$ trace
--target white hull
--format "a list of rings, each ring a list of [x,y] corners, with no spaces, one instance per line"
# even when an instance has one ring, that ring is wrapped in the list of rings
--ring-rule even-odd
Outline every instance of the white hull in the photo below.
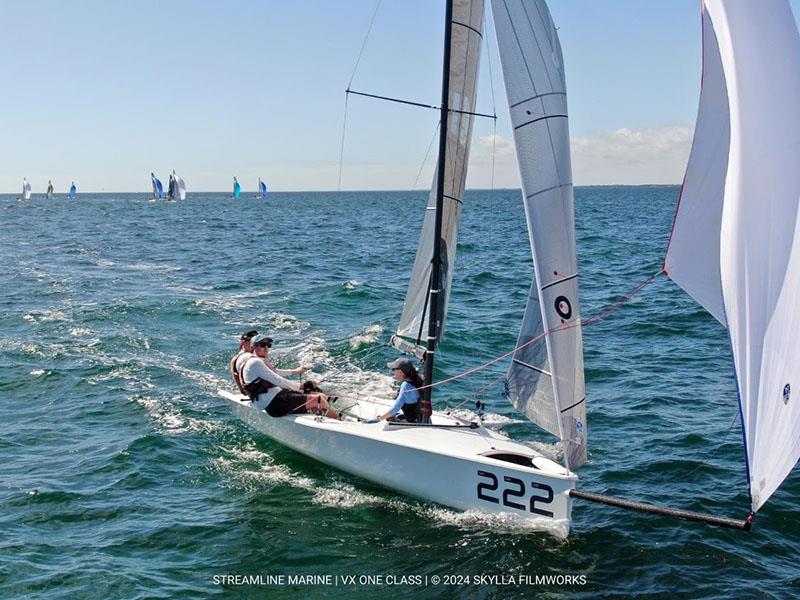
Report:
[[[532,450],[482,426],[457,428],[399,426],[386,423],[367,424],[347,417],[340,421],[305,414],[274,418],[262,410],[255,409],[245,397],[220,391],[238,418],[277,441],[303,454],[383,486],[456,509],[501,514],[535,527],[539,522],[543,529],[567,536],[572,515],[569,491],[575,487],[578,476]],[[361,400],[347,412],[363,418],[371,418],[387,409],[384,404]],[[530,467],[491,457],[502,453],[530,460]],[[455,425],[462,421],[434,412],[432,424]]]

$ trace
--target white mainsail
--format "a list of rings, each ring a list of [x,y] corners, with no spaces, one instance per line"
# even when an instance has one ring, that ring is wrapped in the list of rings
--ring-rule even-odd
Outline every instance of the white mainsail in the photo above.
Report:
[[[484,0],[453,0],[450,73],[449,78],[449,107],[453,112],[448,113],[446,163],[444,177],[444,201],[442,217],[443,263],[439,285],[441,306],[438,312],[440,325],[436,333],[437,341],[441,338],[446,314],[456,250],[458,225],[462,208],[473,121],[473,116],[465,113],[475,111],[476,88],[484,12]],[[438,170],[435,174],[409,285],[400,321],[393,342],[397,349],[422,357],[426,348],[428,328],[427,307],[433,250],[436,197]]]
[[[22,198],[25,200],[30,200],[32,191],[30,183],[24,178],[23,181],[22,194]]]
[[[526,346],[515,353],[507,378],[509,396],[515,407],[544,429],[560,438],[563,444],[565,464],[572,469],[586,462],[587,431],[574,218],[573,188],[571,170],[565,77],[559,40],[545,0],[492,0],[492,7],[519,165],[535,274],[517,344]]]
[[[800,117],[796,102],[800,95],[800,38],[788,1],[746,2],[739,0],[703,0],[704,59],[701,101],[694,141],[665,264],[669,276],[728,327],[737,379],[747,458],[752,510],[758,510],[787,476],[800,457],[800,312],[800,223],[797,218],[800,195]]]

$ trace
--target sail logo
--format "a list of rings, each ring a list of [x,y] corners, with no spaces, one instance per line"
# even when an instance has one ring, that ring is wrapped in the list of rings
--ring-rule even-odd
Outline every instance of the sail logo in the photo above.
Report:
[[[558,314],[562,319],[569,320],[572,315],[572,310],[571,305],[568,299],[564,296],[558,296],[555,300],[555,309]]]
[[[787,405],[789,401],[790,397],[790,384],[787,383],[784,387],[783,390],[783,400],[785,405]]]

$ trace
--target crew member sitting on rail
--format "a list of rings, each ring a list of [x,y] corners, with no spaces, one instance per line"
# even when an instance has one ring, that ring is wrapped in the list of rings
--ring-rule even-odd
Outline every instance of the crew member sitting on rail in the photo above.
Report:
[[[244,333],[240,336],[240,348],[238,353],[232,357],[229,367],[233,380],[242,394],[246,395],[241,376],[244,365],[248,359],[252,356],[251,338],[258,334],[258,330],[251,330]]]
[[[394,405],[384,414],[378,417],[379,420],[395,419],[402,409],[405,420],[410,423],[417,422],[420,393],[417,388],[423,387],[423,380],[419,373],[410,360],[402,357],[386,365],[393,370],[395,379],[402,382]]]
[[[269,362],[268,357],[273,340],[266,335],[260,334],[251,339],[253,354],[247,361],[242,372],[243,386],[257,409],[264,409],[271,417],[280,417],[288,414],[313,413],[325,414],[329,418],[338,419],[339,415],[329,407],[327,396],[319,391],[313,381],[306,381],[302,383],[287,380],[275,371]],[[298,374],[306,371],[304,367],[290,371]]]

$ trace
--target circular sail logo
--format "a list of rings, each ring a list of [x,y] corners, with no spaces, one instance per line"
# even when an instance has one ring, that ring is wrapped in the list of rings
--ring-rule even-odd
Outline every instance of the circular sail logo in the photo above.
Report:
[[[555,300],[555,309],[559,316],[565,320],[569,320],[572,315],[572,310],[571,305],[568,299],[564,296],[558,296]]]
[[[783,391],[783,400],[785,405],[788,404],[790,397],[790,391],[791,391],[789,382],[784,386]]]

